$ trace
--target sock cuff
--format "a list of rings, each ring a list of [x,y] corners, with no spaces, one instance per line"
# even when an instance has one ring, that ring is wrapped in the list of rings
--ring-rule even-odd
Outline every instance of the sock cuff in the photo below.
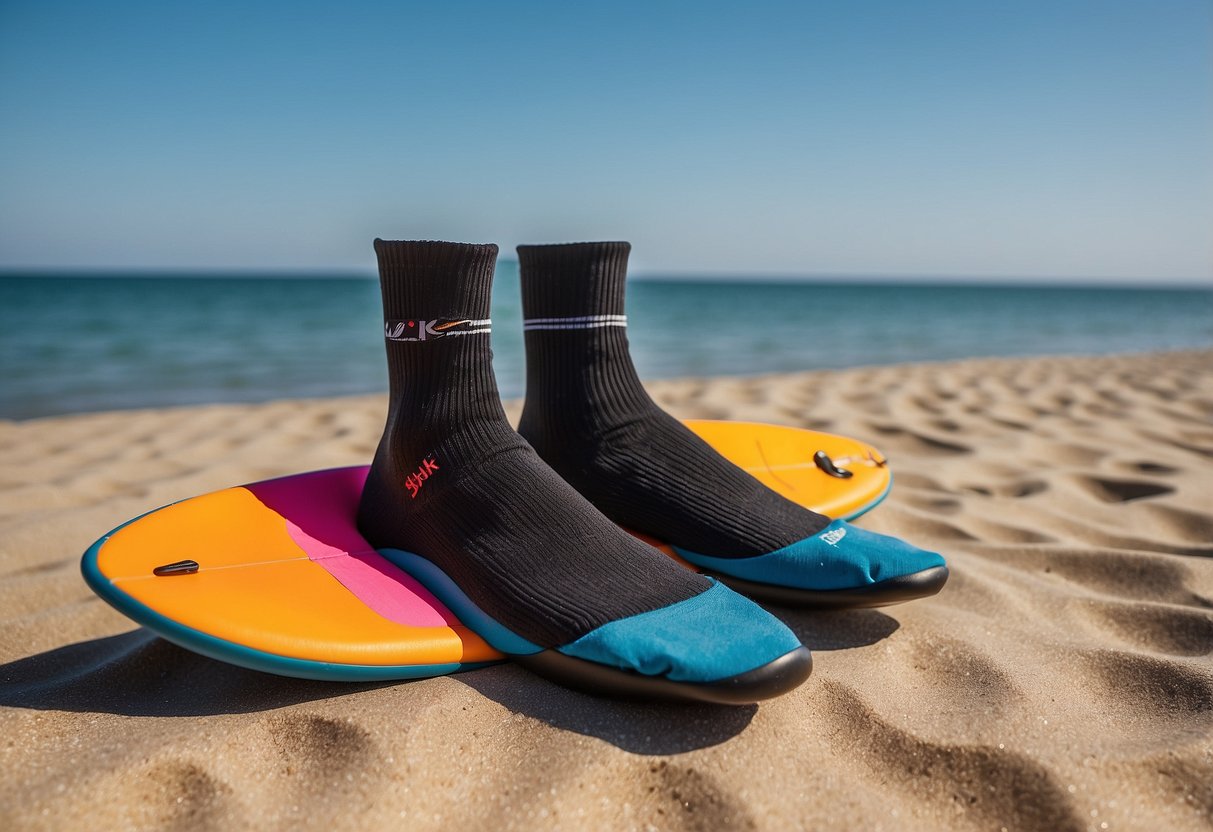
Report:
[[[431,241],[389,241],[375,239],[374,248],[378,258],[385,323],[415,320],[446,322],[457,321],[487,322],[490,313],[492,281],[498,250],[495,244],[471,244]]]
[[[519,255],[524,319],[528,328],[557,327],[560,322],[551,319],[570,319],[569,324],[578,324],[585,328],[623,325],[624,299],[628,257],[631,247],[626,241],[577,243],[550,245],[521,245],[516,248]]]

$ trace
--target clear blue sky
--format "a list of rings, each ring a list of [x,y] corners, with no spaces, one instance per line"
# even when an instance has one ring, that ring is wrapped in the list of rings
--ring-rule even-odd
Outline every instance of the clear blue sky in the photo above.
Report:
[[[616,238],[632,240],[636,267],[648,272],[698,272],[1209,279],[1213,243],[1213,11],[1205,0],[1113,0],[1029,2],[559,3],[8,2],[0,4],[0,267],[370,268],[372,237],[531,242]]]

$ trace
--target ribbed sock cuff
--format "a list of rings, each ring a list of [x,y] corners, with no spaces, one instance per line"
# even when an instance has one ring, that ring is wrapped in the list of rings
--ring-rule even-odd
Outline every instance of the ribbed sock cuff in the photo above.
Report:
[[[521,245],[517,247],[520,265],[524,318],[529,319],[588,316],[623,315],[627,264],[631,246],[626,242],[592,242],[551,245]]]
[[[498,249],[495,244],[470,244],[429,241],[388,241],[376,239],[373,244],[378,257],[385,321],[408,319],[441,320],[466,319],[487,319],[490,313],[492,280]]]

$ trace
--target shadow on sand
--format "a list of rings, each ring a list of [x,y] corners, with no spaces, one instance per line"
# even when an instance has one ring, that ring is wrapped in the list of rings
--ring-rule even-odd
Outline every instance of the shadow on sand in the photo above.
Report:
[[[141,628],[129,632],[69,645],[0,665],[0,705],[33,709],[109,713],[126,716],[202,716],[257,712],[382,687],[387,683],[348,683],[312,681],[282,677],[238,667],[193,654]]]
[[[141,717],[209,716],[260,712],[397,685],[424,684],[427,680],[368,683],[323,682],[290,678],[237,667],[189,652],[142,629],[69,645],[0,665],[0,706]],[[670,754],[716,745],[743,731],[757,711],[756,706],[734,707],[620,702],[571,691],[538,677],[516,665],[504,664],[453,675],[452,679],[511,710],[565,730],[596,737],[633,753]]]
[[[809,612],[783,607],[771,606],[770,611],[782,620],[797,636],[805,646],[815,653],[868,646],[887,638],[900,628],[899,621],[884,613],[873,609],[863,609],[827,612]]]
[[[539,678],[515,664],[505,664],[452,677],[513,712],[544,722],[553,727],[596,738],[632,753],[651,755],[670,755],[718,745],[739,734],[747,727],[757,712],[758,705],[734,706],[680,703],[636,702],[601,698],[571,690]]]
[[[0,665],[0,705],[19,708],[155,717],[204,716],[260,712],[397,685],[425,684],[426,680],[370,683],[321,682],[282,677],[230,665],[188,652],[142,628],[125,633],[68,645]],[[758,711],[755,705],[737,707],[616,701],[569,690],[538,677],[516,665],[505,663],[450,677],[513,712],[531,717],[554,727],[603,740],[631,753],[660,755],[675,754],[719,744],[744,731]],[[873,644],[894,632],[899,624],[887,615],[869,610],[822,614],[780,610],[776,611],[810,649],[826,651]]]

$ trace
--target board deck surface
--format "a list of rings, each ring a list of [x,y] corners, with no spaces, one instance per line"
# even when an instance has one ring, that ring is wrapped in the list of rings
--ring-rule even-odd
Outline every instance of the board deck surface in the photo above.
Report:
[[[207,656],[258,670],[315,679],[368,680],[419,678],[473,668],[504,658],[463,624],[416,580],[378,554],[356,531],[355,516],[367,466],[310,472],[221,490],[163,507],[123,524],[96,542],[83,557],[82,571],[91,588],[119,611],[171,641]],[[892,485],[890,471],[874,448],[854,439],[787,427],[754,423],[695,420],[686,423],[728,459],[791,500],[831,517],[850,519],[880,503]],[[813,459],[820,450],[852,475],[844,479],[826,473]],[[187,561],[174,574],[156,575],[154,569]],[[644,538],[671,555],[662,542]]]

